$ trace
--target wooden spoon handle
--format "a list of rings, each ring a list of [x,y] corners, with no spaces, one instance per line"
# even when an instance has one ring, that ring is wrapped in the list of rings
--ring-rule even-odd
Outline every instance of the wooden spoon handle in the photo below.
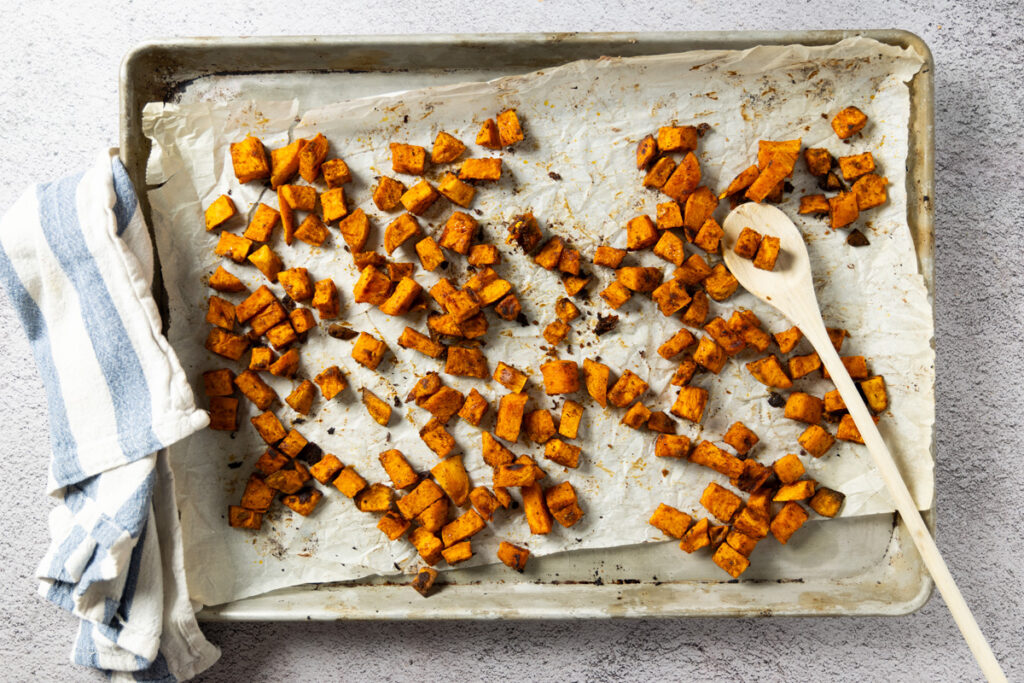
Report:
[[[814,347],[840,394],[869,451],[910,534],[925,564],[981,669],[988,681],[1007,681],[1006,677],[958,588],[901,475],[898,468],[857,388],[830,341],[816,306],[813,311],[803,311],[805,320],[795,322]]]

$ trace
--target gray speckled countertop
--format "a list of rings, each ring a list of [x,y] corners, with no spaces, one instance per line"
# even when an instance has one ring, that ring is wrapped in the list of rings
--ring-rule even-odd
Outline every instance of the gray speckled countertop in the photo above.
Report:
[[[854,4],[778,0],[610,3],[539,1],[472,3],[437,0],[416,11],[410,3],[305,0],[256,10],[256,3],[136,2],[4,0],[5,36],[0,45],[0,209],[7,209],[28,182],[54,179],[88,164],[96,150],[118,140],[118,63],[131,46],[150,38],[197,35],[344,33],[777,29],[899,27],[922,35],[934,52],[936,92],[936,193],[937,492],[940,548],[1012,681],[1024,678],[1024,577],[1021,572],[1024,470],[1017,455],[1024,400],[1024,200],[1024,143],[1019,128],[1024,99],[1021,79],[1024,9],[1020,1],[976,2],[863,0]],[[940,597],[915,614],[902,618],[616,621],[599,622],[215,624],[205,630],[225,655],[202,680],[417,680],[508,678],[567,680],[970,680],[980,676]],[[6,298],[0,296],[0,377],[0,443],[4,443],[0,484],[0,580],[6,588],[0,595],[0,680],[101,680],[67,661],[76,626],[71,617],[36,597],[33,571],[45,545],[48,502],[43,495],[48,449],[45,400],[31,353]]]

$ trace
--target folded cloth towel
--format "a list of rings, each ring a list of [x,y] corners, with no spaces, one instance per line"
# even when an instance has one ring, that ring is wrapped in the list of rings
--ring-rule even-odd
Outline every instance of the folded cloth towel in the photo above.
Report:
[[[187,592],[173,479],[164,448],[209,424],[208,414],[198,409],[182,367],[161,331],[161,319],[151,293],[153,273],[152,247],[133,186],[115,150],[105,150],[88,170],[58,181],[29,188],[0,221],[0,279],[28,335],[48,399],[51,446],[48,492],[61,502],[50,515],[51,544],[38,569],[41,595],[82,619],[71,661],[111,672],[113,679],[164,681],[190,678],[212,665],[221,653],[202,636]]]

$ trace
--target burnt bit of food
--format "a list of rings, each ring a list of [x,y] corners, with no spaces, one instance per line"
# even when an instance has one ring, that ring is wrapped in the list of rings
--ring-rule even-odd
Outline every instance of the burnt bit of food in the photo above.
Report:
[[[619,321],[619,317],[615,315],[604,316],[598,312],[598,321],[594,329],[596,336],[601,336],[613,330],[617,327]]]
[[[282,304],[286,310],[291,311],[296,308],[296,304],[294,300],[286,293],[281,299]]]
[[[768,401],[769,405],[776,408],[779,408],[784,406],[786,402],[785,398],[780,394],[776,392],[772,392],[769,394]]]
[[[527,317],[523,313],[519,313],[515,319],[518,324],[523,327],[529,326],[530,322]]]
[[[398,396],[394,396],[393,401],[394,407],[398,408],[402,407],[402,403],[399,397]]]
[[[711,125],[705,122],[703,122],[697,125],[697,131],[698,137],[702,137],[711,130]]]
[[[308,442],[298,454],[297,459],[301,460],[309,464],[315,464],[321,460],[323,456],[323,451],[316,443]]]
[[[234,462],[228,463],[228,467],[231,469],[236,469],[242,466],[243,462],[239,461],[238,462]]]
[[[549,178],[553,180],[559,181],[562,180],[562,176],[556,172],[552,171],[548,173]]]
[[[849,234],[846,240],[847,244],[853,247],[859,247],[868,246],[870,243],[867,237],[858,229],[854,229]]]
[[[330,336],[334,338],[348,341],[358,336],[358,332],[350,328],[340,324],[331,324],[327,331]]]
[[[331,435],[335,434],[335,430],[336,431],[334,427],[331,427],[327,429],[327,433],[330,435]]]

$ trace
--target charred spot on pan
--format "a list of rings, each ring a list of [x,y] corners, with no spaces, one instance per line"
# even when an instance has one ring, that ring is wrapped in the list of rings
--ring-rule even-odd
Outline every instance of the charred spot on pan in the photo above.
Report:
[[[779,408],[784,406],[786,402],[782,395],[777,392],[770,392],[768,399],[769,405],[776,408]]]
[[[698,124],[697,131],[698,136],[702,138],[706,134],[711,130],[711,125],[705,122]]]
[[[613,330],[617,327],[619,321],[619,317],[615,315],[604,316],[598,312],[598,321],[595,327],[595,333],[597,336],[601,336]]]

